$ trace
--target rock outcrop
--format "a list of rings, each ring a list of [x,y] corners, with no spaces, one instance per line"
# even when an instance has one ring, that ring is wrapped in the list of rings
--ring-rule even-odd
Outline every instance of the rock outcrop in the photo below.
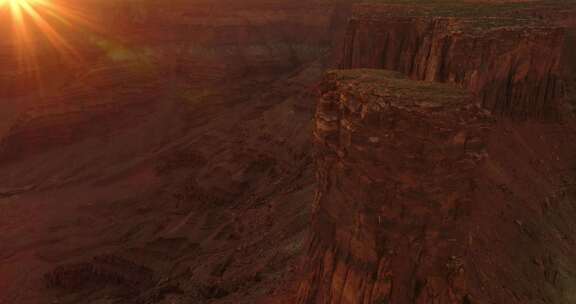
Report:
[[[529,117],[554,118],[555,100],[562,95],[564,85],[561,62],[565,29],[560,20],[567,20],[568,11],[574,13],[574,8],[568,5],[548,5],[530,2],[530,6],[525,3],[493,3],[489,4],[459,3],[429,3],[416,6],[410,4],[360,5],[355,7],[348,28],[340,59],[340,68],[371,68],[395,70],[409,75],[411,79],[455,83],[468,89],[481,98],[483,106],[492,112],[524,118]]]
[[[467,92],[444,85],[412,81],[397,73],[378,70],[351,70],[329,73],[321,86],[321,97],[317,107],[315,136],[318,150],[317,156],[319,187],[315,202],[316,213],[313,228],[315,232],[310,249],[312,273],[302,288],[300,303],[431,303],[428,292],[436,293],[436,303],[461,303],[467,297],[461,258],[466,255],[467,247],[465,240],[470,211],[474,204],[472,173],[485,156],[485,135],[491,119]]]
[[[305,277],[299,287],[298,303],[395,303],[571,303],[576,295],[570,287],[575,278],[576,263],[570,257],[576,248],[572,235],[576,228],[566,221],[576,215],[573,205],[576,197],[574,166],[576,122],[569,100],[574,96],[574,71],[572,53],[574,7],[566,3],[539,1],[524,3],[427,3],[417,6],[404,2],[391,1],[387,4],[365,4],[354,7],[338,63],[343,70],[330,72],[320,86],[315,129],[318,189],[314,202],[313,231],[304,268]],[[405,76],[386,70],[400,71]],[[449,83],[451,87],[434,83]]]
[[[572,235],[576,227],[566,221],[576,215],[574,207],[576,176],[572,170],[575,160],[573,143],[576,138],[576,125],[572,114],[563,114],[558,123],[511,120],[495,116],[481,108],[479,100],[459,89],[445,85],[410,80],[394,72],[379,70],[345,70],[329,72],[320,86],[320,99],[317,106],[315,137],[317,149],[318,190],[314,201],[313,232],[305,268],[306,275],[299,290],[297,303],[570,303],[576,296],[571,288],[576,264],[570,257],[576,248]]]

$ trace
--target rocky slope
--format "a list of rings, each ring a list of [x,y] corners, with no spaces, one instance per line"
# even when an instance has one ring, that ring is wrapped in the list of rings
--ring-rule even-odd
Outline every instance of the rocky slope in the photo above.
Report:
[[[574,116],[569,114],[556,123],[524,122],[514,121],[489,114],[472,95],[448,86],[410,80],[396,73],[379,70],[330,71],[321,85],[316,117],[315,140],[317,148],[318,190],[315,199],[314,232],[306,262],[307,275],[300,287],[298,303],[571,303],[576,295],[571,287],[575,279],[576,264],[571,257],[576,245],[572,236],[576,228],[569,219],[576,216],[575,201],[574,143],[576,128]]]
[[[333,3],[310,2],[258,1],[242,4],[232,3],[132,1],[128,7],[125,1],[75,1],[74,8],[81,12],[91,12],[90,23],[77,32],[62,30],[63,35],[84,55],[80,62],[64,63],[62,53],[49,61],[37,60],[39,71],[48,75],[59,70],[42,90],[17,77],[14,81],[28,90],[14,88],[14,94],[1,96],[2,101],[15,106],[0,134],[0,274],[0,302],[19,304],[66,303],[190,303],[255,303],[282,294],[293,277],[294,260],[302,253],[314,184],[310,153],[310,140],[313,97],[307,91],[324,69],[323,56],[331,42],[327,34],[336,23],[332,18]]]
[[[0,242],[4,244],[0,259],[0,287],[3,291],[0,299],[8,303],[100,303],[105,300],[114,303],[252,303],[281,294],[292,279],[295,260],[303,250],[309,215],[309,199],[313,194],[314,184],[309,141],[313,100],[304,89],[320,74],[321,66],[312,66],[267,85],[268,90],[255,93],[253,86],[223,89],[188,103],[181,97],[161,97],[176,104],[173,109],[129,120],[135,127],[119,128],[79,142],[59,146],[2,167]]]
[[[138,122],[138,117],[149,111],[154,101],[158,98],[161,86],[158,78],[150,68],[133,64],[118,65],[112,66],[91,67],[88,71],[77,75],[75,80],[49,95],[36,99],[33,105],[26,110],[13,125],[10,132],[3,138],[0,147],[0,159],[4,162],[12,162],[34,154],[41,153],[52,147],[61,147],[91,137],[108,135],[112,132],[117,132],[128,125]]]

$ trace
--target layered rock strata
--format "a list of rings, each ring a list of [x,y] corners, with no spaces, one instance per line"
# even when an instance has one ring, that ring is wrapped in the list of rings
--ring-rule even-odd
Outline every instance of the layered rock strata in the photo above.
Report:
[[[160,81],[150,68],[138,65],[127,64],[123,65],[94,67],[80,75],[73,82],[36,100],[27,110],[22,113],[3,139],[0,140],[0,161],[4,162],[16,160],[30,155],[44,152],[48,149],[66,145],[96,136],[108,136],[124,128],[134,126],[145,116],[151,112],[160,91]]]
[[[570,114],[562,115],[560,123],[520,122],[494,116],[482,109],[474,97],[458,89],[432,83],[412,81],[396,73],[380,70],[349,70],[329,72],[320,87],[320,98],[317,108],[315,134],[319,186],[314,202],[313,232],[305,268],[306,277],[300,285],[298,303],[460,303],[568,303],[576,299],[572,286],[576,264],[570,257],[576,248],[572,235],[576,228],[568,219],[576,215],[575,173],[565,168],[573,168],[575,131],[574,117]]]
[[[99,23],[112,25],[110,31],[115,34],[153,51],[164,67],[171,69],[181,77],[185,77],[194,82],[210,82],[257,75],[267,75],[291,69],[305,62],[309,62],[317,59],[330,49],[332,42],[331,36],[332,28],[346,21],[334,22],[334,18],[342,18],[334,12],[336,4],[319,1],[303,1],[296,3],[283,1],[253,0],[240,2],[227,0],[211,1],[168,1],[167,2],[146,1],[110,1],[106,3],[99,1],[86,1],[78,7],[90,12]]]
[[[537,5],[528,10],[526,3],[510,4],[497,4],[455,4],[451,5],[427,4],[417,7],[409,5],[362,5],[356,6],[349,24],[340,59],[340,68],[373,68],[395,70],[409,75],[411,79],[454,83],[471,91],[481,99],[484,107],[496,113],[521,117],[556,117],[554,101],[562,95],[564,83],[562,75],[562,56],[565,28],[553,22],[553,17],[564,14],[563,6],[553,7],[540,11],[544,16],[537,14]]]
[[[316,117],[315,137],[318,149],[318,175],[319,189],[315,201],[316,215],[313,227],[315,232],[311,246],[311,285],[303,284],[299,303],[427,303],[426,288],[437,294],[439,303],[462,302],[466,295],[463,268],[455,258],[466,254],[465,231],[472,202],[471,174],[484,156],[484,134],[490,119],[474,101],[473,97],[461,90],[443,85],[412,81],[394,72],[371,70],[354,70],[343,72],[330,72],[322,84]]]

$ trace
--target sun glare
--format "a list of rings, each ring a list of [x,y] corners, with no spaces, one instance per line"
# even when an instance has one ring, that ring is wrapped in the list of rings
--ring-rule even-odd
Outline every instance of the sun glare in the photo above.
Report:
[[[77,12],[60,4],[53,0],[0,0],[0,20],[0,28],[8,29],[11,33],[18,63],[21,68],[30,71],[34,71],[38,70],[37,54],[39,48],[44,48],[50,46],[59,52],[63,54],[62,59],[71,60],[80,56],[64,36],[65,32],[71,32],[87,21]]]
[[[27,4],[31,2],[34,2],[34,0],[0,0],[0,3],[4,3],[4,2],[8,3],[12,5],[12,4],[17,5],[22,5]]]

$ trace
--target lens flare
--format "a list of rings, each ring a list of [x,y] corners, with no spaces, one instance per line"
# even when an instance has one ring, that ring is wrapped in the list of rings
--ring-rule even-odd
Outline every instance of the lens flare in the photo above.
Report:
[[[7,5],[5,4],[12,5],[22,5],[20,4],[36,1],[34,0],[0,0],[0,5]]]
[[[57,0],[0,0],[0,28],[6,29],[11,32],[4,33],[12,36],[16,59],[19,67],[23,70],[33,72],[39,70],[38,58],[39,48],[51,47],[58,52],[62,54],[60,57],[67,61],[79,60],[80,55],[65,37],[64,33],[71,33],[84,25],[88,25],[89,21],[76,11],[61,4],[57,4]]]

